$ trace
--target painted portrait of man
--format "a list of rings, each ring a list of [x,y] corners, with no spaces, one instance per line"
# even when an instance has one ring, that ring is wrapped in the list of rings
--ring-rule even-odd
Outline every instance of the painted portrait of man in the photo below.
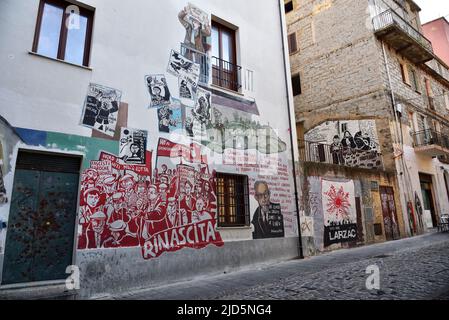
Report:
[[[271,200],[271,192],[268,183],[264,181],[257,181],[254,186],[255,194],[255,198],[259,205],[254,214],[252,222],[254,228],[253,231],[253,239],[279,238],[284,237],[284,222],[280,204],[273,203]]]

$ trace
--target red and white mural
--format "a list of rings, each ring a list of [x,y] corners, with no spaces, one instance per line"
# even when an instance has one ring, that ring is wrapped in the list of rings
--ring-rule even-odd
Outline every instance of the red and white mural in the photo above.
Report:
[[[324,217],[324,245],[329,246],[333,244],[354,241],[357,239],[357,217],[355,201],[355,190],[353,181],[341,182],[322,180],[322,198]]]
[[[216,230],[217,223],[216,214],[217,208],[215,190],[215,173],[210,173],[200,146],[195,144],[188,146],[177,144],[161,138],[158,145],[156,157],[157,161],[156,168],[152,170],[152,153],[147,151],[147,163],[143,166],[122,164],[118,157],[105,152],[101,153],[98,161],[92,161],[90,168],[83,173],[80,207],[79,249],[117,248],[141,246],[144,259],[157,258],[165,252],[173,252],[186,247],[200,249],[212,244],[222,247],[223,243],[220,235]]]

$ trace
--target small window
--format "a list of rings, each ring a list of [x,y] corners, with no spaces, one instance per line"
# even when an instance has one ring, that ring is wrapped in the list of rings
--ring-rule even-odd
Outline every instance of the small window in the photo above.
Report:
[[[288,1],[286,2],[285,3],[285,13],[289,13],[289,12],[293,11],[294,7],[293,6],[293,1]]]
[[[444,100],[444,101],[446,109],[449,109],[449,93],[446,91],[445,90],[443,94]]]
[[[401,63],[400,62],[400,67],[401,71],[402,79],[404,83],[409,84],[407,73],[407,68],[405,64]]]
[[[348,131],[348,125],[347,123],[343,123],[342,125],[341,123],[341,132],[344,133]]]
[[[248,180],[247,176],[217,173],[217,198],[218,204],[219,226],[222,227],[240,227],[249,226],[250,222],[249,209],[249,201]]]
[[[289,54],[292,54],[298,51],[297,48],[297,42],[296,33],[293,33],[288,36]]]
[[[94,14],[93,11],[85,9],[68,2],[59,0],[41,0],[39,8],[33,47],[32,51],[41,55],[79,65],[88,66],[91,42],[93,19]]]
[[[412,81],[412,86],[415,91],[419,93],[421,92],[420,81],[419,83],[419,78],[416,72],[412,67],[410,70],[410,77]]]
[[[299,73],[295,75],[292,78],[293,95],[296,96],[300,95],[302,93],[301,88],[301,84],[300,75]]]

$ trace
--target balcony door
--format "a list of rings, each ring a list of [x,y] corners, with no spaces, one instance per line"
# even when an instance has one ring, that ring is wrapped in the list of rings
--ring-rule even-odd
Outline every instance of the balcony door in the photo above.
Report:
[[[212,64],[213,84],[217,85],[230,90],[237,91],[239,90],[238,82],[238,67],[236,63],[236,41],[235,30],[234,30],[214,21],[212,23]]]

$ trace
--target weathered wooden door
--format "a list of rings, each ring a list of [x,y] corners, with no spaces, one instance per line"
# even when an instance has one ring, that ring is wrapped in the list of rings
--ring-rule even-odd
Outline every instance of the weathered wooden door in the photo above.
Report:
[[[385,229],[385,233],[387,241],[399,239],[400,234],[397,216],[394,196],[394,192],[393,188],[389,187],[380,187],[380,193],[382,206],[384,227]]]
[[[46,154],[19,153],[16,167],[7,234],[2,281],[2,285],[11,284],[57,280],[62,280],[68,277],[65,273],[67,266],[72,264],[79,178],[80,160],[76,158],[50,156]]]

